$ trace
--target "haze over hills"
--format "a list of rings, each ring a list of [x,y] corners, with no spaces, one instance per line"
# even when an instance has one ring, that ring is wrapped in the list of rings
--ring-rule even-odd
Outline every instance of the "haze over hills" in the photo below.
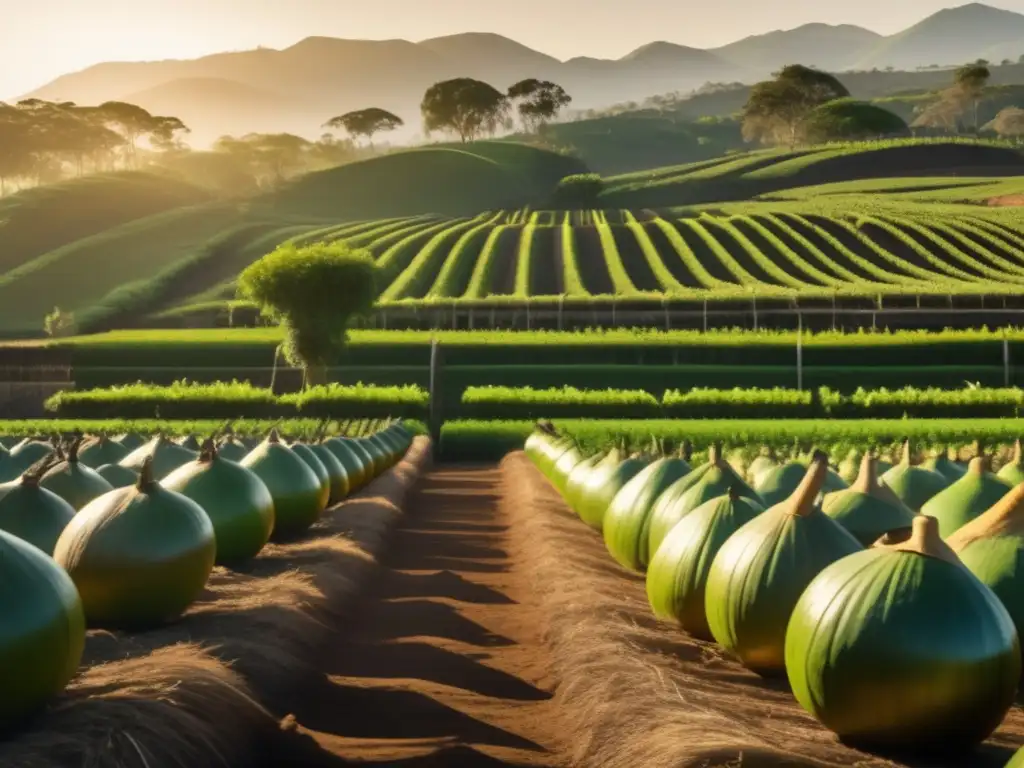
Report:
[[[564,62],[494,33],[465,33],[416,42],[401,40],[378,41],[309,37],[284,50],[265,49],[215,54],[191,60],[104,63],[59,78],[26,96],[87,104],[113,100],[132,101],[157,113],[178,115],[194,130],[189,143],[202,147],[224,133],[287,131],[307,136],[318,136],[321,124],[331,116],[370,105],[390,109],[404,118],[409,126],[399,138],[409,138],[419,130],[419,104],[425,89],[438,80],[462,76],[481,78],[501,88],[528,76],[559,81],[572,95],[574,109],[597,108],[673,91],[688,91],[709,82],[755,82],[786,63],[800,62],[833,71],[893,67],[910,70],[931,65],[953,65],[980,58],[1017,60],[1024,52],[1024,15],[975,3],[936,13],[906,30],[886,38],[858,26],[814,24],[753,36],[713,50],[702,50],[662,41],[649,43],[617,60],[577,57]]]

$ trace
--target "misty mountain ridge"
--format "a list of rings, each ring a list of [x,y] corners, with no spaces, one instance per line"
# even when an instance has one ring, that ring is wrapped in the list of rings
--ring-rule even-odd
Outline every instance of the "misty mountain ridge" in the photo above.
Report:
[[[403,40],[358,40],[311,36],[281,50],[268,48],[211,54],[197,59],[103,63],[58,78],[25,97],[95,104],[111,100],[132,101],[156,113],[177,115],[194,130],[189,142],[199,147],[226,133],[288,131],[313,138],[327,118],[354,109],[378,105],[405,118],[408,127],[394,138],[410,138],[419,128],[419,104],[426,88],[436,81],[456,77],[475,77],[502,89],[527,76],[555,80],[573,96],[573,109],[600,108],[668,92],[693,90],[708,82],[756,82],[787,63],[802,63],[833,71],[893,67],[907,71],[931,65],[951,65],[982,58],[998,61],[1024,55],[1024,15],[974,3],[937,12],[902,32],[886,37],[854,25],[805,24],[793,29],[770,31],[707,51],[661,40],[648,43],[616,60],[581,56],[562,61],[496,33],[469,32],[414,42]]]

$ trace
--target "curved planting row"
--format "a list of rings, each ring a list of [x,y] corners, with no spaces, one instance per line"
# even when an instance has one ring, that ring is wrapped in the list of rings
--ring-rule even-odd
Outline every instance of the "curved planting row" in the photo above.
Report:
[[[394,424],[370,437],[287,444],[273,432],[259,444],[234,438],[201,444],[193,437],[177,442],[136,434],[49,442],[27,438],[0,454],[0,537],[5,625],[0,657],[12,673],[0,716],[7,737],[0,750],[4,764],[66,765],[72,754],[97,754],[96,765],[113,766],[139,758],[147,765],[204,765],[239,753],[244,744],[223,745],[266,716],[246,689],[262,675],[277,684],[297,670],[292,658],[320,632],[313,611],[341,591],[312,582],[338,568],[342,549],[329,542],[314,545],[310,528],[331,529],[332,508],[399,463],[414,441],[402,424]],[[180,643],[205,641],[223,650],[238,667],[233,672],[219,660],[219,653]],[[121,715],[112,703],[121,697],[134,703]],[[214,723],[231,735],[223,738],[209,732]],[[325,569],[303,575],[303,557],[307,566]],[[39,717],[56,696],[60,703]],[[271,565],[279,558],[289,571]],[[330,563],[319,557],[331,549]]]
[[[525,452],[584,523],[601,532],[608,554],[625,570],[644,574],[651,612],[696,640],[714,643],[729,657],[762,676],[787,678],[796,702],[848,745],[884,754],[971,751],[990,736],[1011,713],[1022,669],[1020,632],[1024,631],[1024,577],[1017,566],[1024,554],[1024,464],[1020,448],[996,473],[981,446],[967,464],[940,453],[919,464],[908,441],[898,464],[888,464],[869,449],[858,462],[851,456],[833,468],[825,451],[787,457],[765,452],[746,465],[728,461],[715,444],[701,463],[689,451],[627,455],[616,448],[588,456],[569,438],[542,424],[526,441]]]

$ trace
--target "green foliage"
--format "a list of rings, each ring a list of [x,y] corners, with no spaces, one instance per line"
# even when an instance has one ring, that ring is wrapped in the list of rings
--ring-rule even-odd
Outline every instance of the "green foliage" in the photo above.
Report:
[[[849,91],[833,75],[800,65],[789,65],[774,75],[772,80],[759,83],[753,87],[743,112],[743,135],[749,141],[760,141],[764,143],[783,143],[793,146],[801,140],[807,116],[816,108],[830,101],[849,97]]]
[[[883,108],[870,103],[851,99],[838,99],[818,106],[807,115],[804,127],[805,136],[812,142],[819,142],[876,138],[882,136],[901,136],[909,134],[909,129],[905,121],[895,114]]]
[[[378,108],[370,108],[351,112],[332,118],[325,123],[324,127],[337,128],[343,129],[354,137],[364,137],[372,143],[372,138],[375,134],[386,131],[392,131],[404,125],[404,121],[399,117],[388,111]]]
[[[301,393],[275,396],[271,390],[240,381],[200,383],[181,380],[167,386],[138,383],[102,389],[60,392],[46,400],[46,409],[61,418],[118,419],[266,419],[274,416],[320,418],[424,418],[427,411],[427,393],[413,385],[384,387],[360,384],[349,386],[336,385],[313,387]]]
[[[694,463],[702,462],[710,445],[721,442],[727,456],[737,451],[749,454],[758,451],[761,445],[773,447],[784,454],[795,447],[805,450],[815,446],[827,451],[838,462],[852,449],[872,445],[882,451],[897,452],[903,440],[909,438],[920,447],[966,446],[979,439],[989,446],[1012,443],[1021,432],[1021,421],[1003,419],[893,420],[735,420],[731,421],[633,420],[556,420],[556,429],[575,438],[584,452],[593,453],[615,444],[624,444],[627,450],[648,450],[653,439],[678,444],[688,439],[695,448]],[[494,421],[460,420],[447,422],[442,428],[439,454],[444,460],[459,461],[499,460],[510,451],[519,450],[536,425],[533,421]]]
[[[509,107],[508,97],[488,84],[471,78],[458,78],[433,84],[425,93],[421,106],[425,133],[444,131],[455,133],[464,143],[483,134],[493,134],[506,119]]]
[[[576,174],[565,177],[558,184],[552,194],[551,205],[555,209],[574,210],[585,210],[599,207],[598,199],[604,190],[604,182],[599,174]]]
[[[657,399],[649,393],[642,390],[584,390],[571,387],[541,389],[489,386],[467,388],[462,395],[462,414],[465,418],[486,419],[514,419],[565,418],[646,418],[657,416],[660,411]]]
[[[340,244],[319,243],[306,246],[284,245],[248,267],[239,277],[239,289],[242,296],[256,302],[265,314],[281,324],[285,331],[284,351],[288,360],[307,369],[324,367],[332,363],[344,345],[349,324],[354,316],[365,313],[372,307],[377,295],[376,267],[371,256],[363,251],[353,251]]]
[[[572,99],[561,86],[549,81],[543,81],[531,78],[513,84],[508,90],[508,98],[516,103],[516,107],[526,131],[536,131],[540,126],[556,117],[559,111],[570,104]]]
[[[44,330],[47,336],[51,338],[57,338],[71,336],[77,333],[77,324],[73,313],[62,312],[59,307],[55,307],[52,312],[48,313],[44,319]]]

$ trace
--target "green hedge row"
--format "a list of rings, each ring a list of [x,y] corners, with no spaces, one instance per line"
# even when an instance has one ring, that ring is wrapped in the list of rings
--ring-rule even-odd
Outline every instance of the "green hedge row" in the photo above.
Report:
[[[576,438],[587,451],[602,450],[613,444],[625,443],[629,450],[645,449],[655,439],[678,445],[689,439],[697,451],[697,459],[714,442],[722,442],[726,450],[753,452],[766,445],[781,450],[791,449],[797,443],[806,451],[813,446],[828,450],[834,461],[840,461],[854,448],[863,450],[871,445],[893,453],[904,439],[909,438],[921,449],[939,448],[945,445],[966,446],[979,439],[992,448],[1011,444],[1024,429],[1024,420],[991,419],[843,420],[716,420],[694,421],[672,420],[560,420],[554,422],[557,429]],[[496,421],[458,420],[447,423],[442,427],[439,454],[445,461],[497,461],[509,452],[520,449],[535,426],[533,421]]]
[[[547,389],[500,387],[471,387],[464,392],[460,413],[465,419],[534,420],[542,418],[603,418],[626,419],[659,418],[699,419],[874,418],[1016,418],[1024,406],[1024,390],[1017,388],[971,388],[948,391],[936,388],[914,388],[866,390],[862,388],[847,396],[825,387],[816,391],[775,388],[720,389],[694,388],[687,391],[669,390],[659,400],[644,390],[580,390],[575,388]]]
[[[208,384],[180,381],[165,387],[140,383],[104,389],[62,391],[46,400],[47,410],[62,418],[95,419],[263,419],[276,417],[289,418],[333,418],[337,419],[390,418],[424,419],[428,411],[428,394],[417,386],[383,387],[368,385],[343,386],[331,385],[311,388],[301,393],[275,396],[271,390],[254,387],[250,383],[237,381]]]
[[[797,370],[791,366],[747,366],[565,365],[552,364],[537,366],[492,365],[443,366],[441,382],[445,402],[457,408],[465,388],[489,385],[543,389],[567,386],[583,389],[597,385],[610,388],[643,390],[659,397],[668,389],[753,387],[764,388],[797,388]],[[883,367],[860,366],[804,368],[802,385],[806,389],[828,388],[851,393],[861,386],[869,389],[914,387],[963,388],[966,379],[986,387],[1001,387],[1004,383],[1004,369],[1000,366],[979,367],[945,366],[926,367],[908,365]],[[150,368],[75,368],[74,380],[78,389],[109,387],[141,381],[154,384],[167,385],[183,378],[200,383],[236,380],[248,381],[259,387],[270,386],[272,368],[184,367],[157,366]],[[429,368],[425,366],[402,365],[370,367],[340,367],[329,369],[329,380],[342,384],[369,383],[385,386],[415,385],[424,388],[429,387]],[[280,369],[277,374],[279,382],[286,379],[297,388],[301,381],[301,373]],[[1024,367],[1012,370],[1011,381],[1024,383]]]

